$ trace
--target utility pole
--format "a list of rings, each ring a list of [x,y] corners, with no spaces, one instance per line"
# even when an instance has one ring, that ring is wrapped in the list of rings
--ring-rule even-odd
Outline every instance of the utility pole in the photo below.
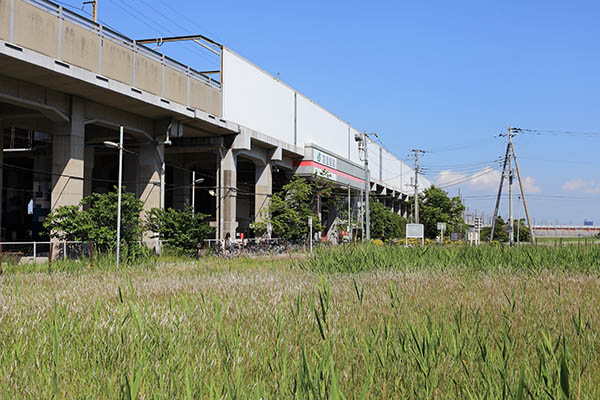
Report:
[[[508,145],[510,149],[510,153],[508,161],[508,165],[509,195],[509,224],[510,228],[509,235],[509,245],[512,246],[514,245],[514,227],[513,208],[512,185],[513,181],[512,158],[512,141],[513,131],[511,127],[508,127]]]
[[[364,168],[364,172],[365,176],[364,179],[365,201],[366,236],[366,240],[370,242],[370,208],[369,204],[370,186],[370,175],[368,159],[368,143],[369,135],[373,135],[377,137],[377,133],[368,133],[364,133],[355,135],[355,141],[358,142],[359,150],[363,154]]]
[[[414,194],[415,220],[415,224],[419,224],[419,217],[418,194],[418,171],[419,173],[418,161],[419,153],[424,153],[424,151],[420,149],[413,149],[410,151],[414,152],[415,162],[415,179],[414,188],[415,192]]]
[[[533,227],[531,223],[530,215],[527,207],[526,198],[522,182],[519,168],[516,153],[514,150],[514,146],[512,146],[512,153],[514,160],[518,179],[521,193],[523,202],[524,210],[526,215],[527,223],[529,227],[531,241],[534,246],[536,245],[536,240]]]
[[[512,184],[515,172],[512,167],[513,159],[518,179],[524,207],[530,232],[532,244],[536,244],[534,233],[527,206],[526,199],[521,178],[513,142],[512,141],[512,137],[516,136],[522,129],[509,127],[507,133],[503,133],[498,136],[507,136],[508,140],[500,182],[491,228],[490,239],[490,243],[493,239],[496,221],[498,214],[500,200],[505,176],[508,175],[509,185],[509,242],[511,246],[514,244],[514,224],[513,209]],[[508,164],[508,171],[505,170]]]
[[[97,23],[98,18],[98,0],[91,0],[89,1],[84,1],[83,4],[91,4],[92,6],[92,20]]]

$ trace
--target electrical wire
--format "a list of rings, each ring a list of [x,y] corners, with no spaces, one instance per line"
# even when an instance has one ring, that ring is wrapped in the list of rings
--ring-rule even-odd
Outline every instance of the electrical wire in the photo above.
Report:
[[[149,27],[160,35],[164,34],[157,27],[157,26],[161,28],[165,31],[172,35],[176,35],[174,32],[160,24],[156,23],[156,21],[145,14],[139,10],[133,7],[123,0],[119,0],[123,5],[127,7],[130,11],[129,11],[122,6],[115,0],[110,0],[115,6],[144,24]],[[198,52],[196,48],[189,43],[185,42],[183,43],[188,49],[188,50],[207,61],[212,65],[215,61],[208,58],[206,54]],[[141,17],[145,18],[148,21],[144,21]]]
[[[183,26],[176,21],[172,19],[168,16],[148,3],[144,0],[137,0],[156,13],[169,21],[176,26],[180,28],[185,32],[190,34],[194,34],[188,29]],[[206,61],[216,64],[215,59],[209,59],[206,54],[197,52],[197,48],[189,42],[183,42],[184,46],[185,46],[196,54],[202,57]]]
[[[569,131],[553,130],[537,129],[533,129],[519,128],[518,131],[529,134],[540,135],[547,135],[558,136],[562,135],[571,136],[584,136],[590,138],[600,138],[600,132],[583,132]]]
[[[490,143],[494,141],[497,141],[498,137],[496,135],[491,137],[486,137],[485,139],[473,142],[470,142],[453,146],[454,147],[441,147],[426,149],[424,153],[439,153],[450,152],[467,149],[469,148],[482,146],[482,145]]]
[[[443,189],[460,184],[468,182],[472,180],[476,179],[493,172],[497,172],[497,170],[492,168],[485,170],[470,176],[446,183],[444,183],[440,185],[436,185],[437,188]]]

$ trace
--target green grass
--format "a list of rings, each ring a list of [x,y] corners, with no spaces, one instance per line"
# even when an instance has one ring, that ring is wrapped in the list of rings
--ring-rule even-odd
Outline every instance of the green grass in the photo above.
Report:
[[[556,247],[524,246],[511,248],[506,246],[458,246],[442,247],[432,246],[420,247],[384,246],[369,245],[371,246],[340,246],[330,249],[318,249],[298,264],[304,269],[315,272],[344,272],[351,273],[375,270],[385,270],[389,269],[402,271],[459,269],[473,272],[480,271],[507,271],[533,273],[546,269],[555,271],[594,272],[600,271],[600,246],[585,246],[573,245]]]
[[[559,268],[523,268],[521,250],[488,250],[488,255],[451,249],[445,256],[441,253],[391,253],[400,249],[369,248],[353,254],[359,267],[346,266],[330,272],[331,257],[343,258],[359,249],[336,249],[299,260],[281,258],[223,260],[211,257],[200,261],[158,263],[152,268],[129,266],[121,270],[81,268],[80,272],[12,271],[0,277],[0,398],[253,399],[335,399],[446,398],[465,399],[496,398],[600,398],[600,358],[598,354],[600,322],[600,277],[590,261],[597,254],[569,248],[562,254],[529,254],[536,260],[561,263]],[[456,262],[463,259],[502,260],[501,253],[506,261],[488,268],[478,268],[480,261]],[[579,269],[563,258],[588,263]],[[393,260],[404,260],[404,266],[394,266]],[[433,266],[425,267],[423,257]]]
[[[575,244],[594,245],[600,243],[600,237],[567,237],[563,238],[547,237],[537,237],[536,240],[538,244],[549,245],[549,244],[554,245],[566,245]]]

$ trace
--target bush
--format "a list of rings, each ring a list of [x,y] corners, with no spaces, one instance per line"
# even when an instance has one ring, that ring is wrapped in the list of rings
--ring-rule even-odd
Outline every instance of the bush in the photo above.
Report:
[[[370,228],[371,238],[387,241],[404,237],[406,226],[406,219],[401,217],[390,209],[381,203],[374,201],[370,204]]]
[[[107,251],[116,246],[118,201],[117,191],[104,194],[95,193],[82,199],[78,206],[61,206],[49,213],[43,225],[49,232],[51,237],[61,240],[88,242],[93,241],[98,251]],[[122,195],[121,220],[121,242],[129,246],[130,252],[136,253],[134,248],[139,246],[142,230],[140,219],[140,214],[143,208],[141,200],[137,199],[135,194],[123,191]]]
[[[152,208],[147,214],[145,227],[148,231],[155,232],[161,240],[166,240],[165,244],[167,248],[175,249],[185,251],[195,251],[197,243],[200,243],[214,235],[214,228],[209,225],[206,221],[208,215],[199,213],[192,213],[192,206],[180,211],[171,208],[167,209]]]

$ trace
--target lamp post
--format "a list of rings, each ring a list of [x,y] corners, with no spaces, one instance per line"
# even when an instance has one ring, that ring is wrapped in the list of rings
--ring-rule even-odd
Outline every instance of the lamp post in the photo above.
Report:
[[[369,202],[370,186],[370,177],[368,157],[368,142],[369,136],[373,136],[378,137],[377,133],[356,133],[354,139],[358,144],[359,150],[363,156],[364,166],[364,175],[365,173],[364,181],[365,199],[366,239],[368,243],[370,240],[370,206]]]
[[[121,214],[122,192],[123,152],[124,152],[123,143],[123,134],[124,130],[123,126],[120,126],[120,136],[118,144],[114,142],[108,141],[104,141],[104,145],[110,148],[114,148],[119,150],[119,159],[118,182],[118,202],[117,225],[117,240],[116,263],[117,269],[119,268],[120,258],[120,243],[121,221]]]
[[[195,207],[196,203],[195,200],[196,184],[198,183],[202,183],[204,182],[204,178],[200,178],[196,179],[196,172],[192,170],[192,215],[196,214],[195,213]]]

